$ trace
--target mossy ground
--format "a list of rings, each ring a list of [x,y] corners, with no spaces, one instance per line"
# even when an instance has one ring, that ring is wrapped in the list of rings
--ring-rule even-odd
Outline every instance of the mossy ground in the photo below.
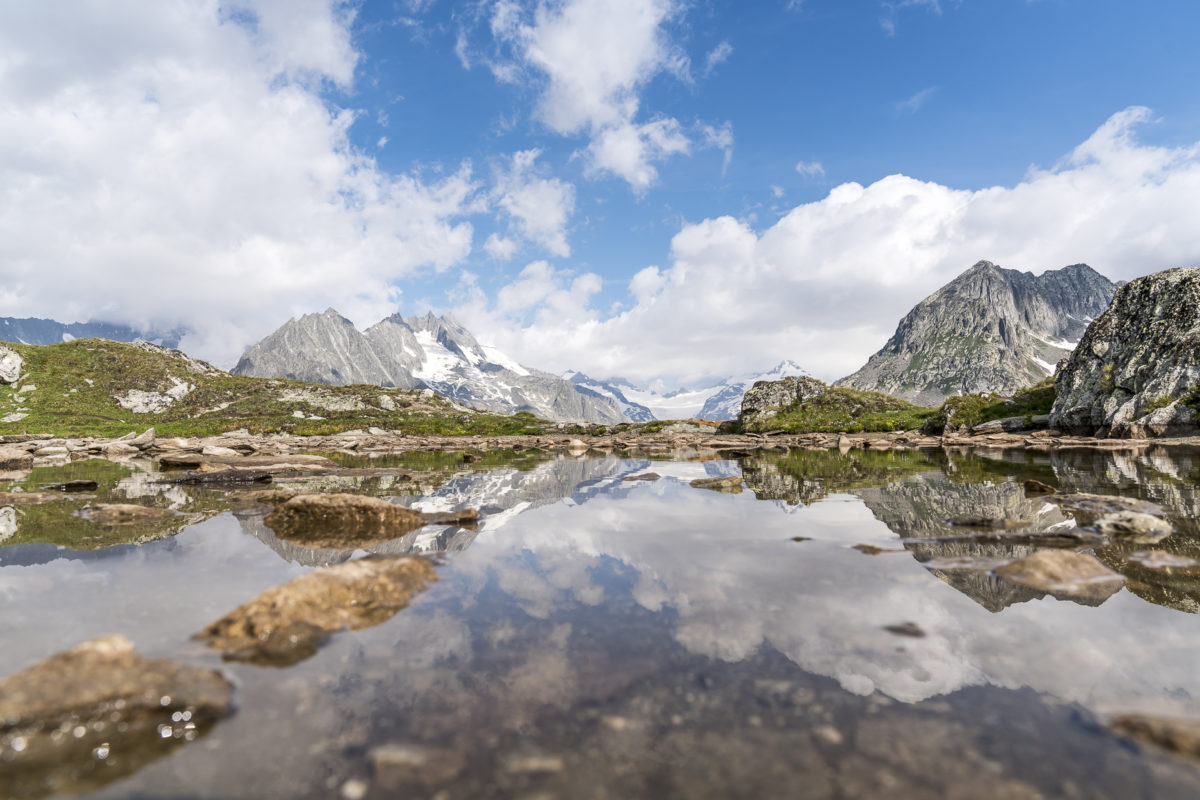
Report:
[[[1040,382],[1018,392],[1011,397],[1006,397],[996,394],[985,395],[973,394],[949,397],[930,421],[930,430],[942,431],[947,425],[955,427],[968,427],[999,419],[1024,416],[1031,417],[1049,414],[1056,397],[1054,377],[1048,377]]]
[[[918,429],[937,413],[936,409],[919,406],[885,394],[842,387],[831,387],[814,399],[798,401],[772,418],[745,425],[742,429],[747,432],[781,431],[790,432],[842,432],[851,433],[896,431]]]
[[[117,436],[153,426],[161,436],[206,436],[243,428],[257,434],[284,432],[306,435],[324,435],[373,426],[412,435],[514,435],[542,433],[548,424],[530,414],[505,415],[459,410],[441,397],[424,397],[420,392],[371,386],[318,386],[297,381],[236,376],[217,370],[201,373],[190,371],[186,360],[131,344],[99,339],[87,339],[46,346],[10,344],[25,360],[20,387],[36,385],[18,400],[13,387],[0,387],[0,417],[13,412],[28,414],[23,420],[0,424],[0,434],[49,433],[59,436]],[[162,393],[173,386],[173,379],[186,381],[196,388],[161,413],[133,413],[116,401],[130,390]],[[302,400],[286,399],[288,391],[320,395],[329,405],[344,404],[347,410],[334,410]],[[380,402],[385,396],[395,408],[387,411]]]

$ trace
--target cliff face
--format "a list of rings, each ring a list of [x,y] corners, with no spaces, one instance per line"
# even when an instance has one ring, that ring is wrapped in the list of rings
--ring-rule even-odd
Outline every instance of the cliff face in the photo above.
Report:
[[[1084,336],[1056,380],[1057,397],[1051,416],[1051,425],[1075,433],[1099,432],[1114,436],[1138,436],[1196,432],[1200,406],[1200,268],[1175,268],[1137,279],[1118,289],[1110,307],[1089,326]]]
[[[854,388],[884,392],[924,405],[936,405],[953,394],[998,392],[1007,395],[1047,377],[1072,348],[1090,321],[1105,311],[1117,286],[1086,265],[1074,265],[1035,276],[981,261],[916,306],[900,323],[893,337],[861,369],[837,383]]]

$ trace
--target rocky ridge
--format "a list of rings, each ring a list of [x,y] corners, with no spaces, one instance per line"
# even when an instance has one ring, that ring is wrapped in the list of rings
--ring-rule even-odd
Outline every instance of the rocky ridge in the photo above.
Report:
[[[385,387],[427,388],[464,405],[499,413],[530,412],[547,419],[614,423],[629,421],[620,404],[609,397],[584,390],[564,379],[522,366],[497,349],[480,344],[469,331],[450,318],[428,314],[423,317],[390,316],[363,332],[331,308],[320,314],[310,314],[293,319],[247,351],[232,372],[239,375],[267,378],[287,378],[328,385],[374,384]]]
[[[1078,264],[1036,275],[1000,267],[982,260],[912,309],[900,322],[894,335],[861,369],[836,384],[859,389],[883,392],[924,405],[937,405],[950,395],[978,393],[1010,394],[1054,374],[1056,364],[1069,354],[1090,321],[1105,312],[1117,286],[1086,265]]]
[[[1196,433],[1200,411],[1200,268],[1175,268],[1139,278],[1120,288],[1108,309],[1089,326],[1080,343],[1056,378],[1057,397],[1051,415],[1051,425],[1076,433],[1096,433],[1101,436],[1138,437]]]

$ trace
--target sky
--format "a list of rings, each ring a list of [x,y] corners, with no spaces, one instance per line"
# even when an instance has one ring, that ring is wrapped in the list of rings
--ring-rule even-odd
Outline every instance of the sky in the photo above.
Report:
[[[39,0],[0,0],[0,315],[189,328],[183,349],[228,368],[247,347],[292,317],[333,307],[363,328],[392,313],[450,313],[479,338],[534,368],[627,379],[661,389],[705,385],[792,359],[823,379],[846,376],[880,348],[913,305],[980,259],[1035,273],[1083,262],[1115,280],[1200,263],[1200,48],[1200,6],[1192,0],[763,0],[747,4],[706,0]]]

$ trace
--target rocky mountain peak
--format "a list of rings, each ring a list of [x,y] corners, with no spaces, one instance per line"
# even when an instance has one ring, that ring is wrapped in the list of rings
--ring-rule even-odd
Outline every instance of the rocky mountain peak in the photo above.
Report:
[[[1056,364],[1069,353],[1091,320],[1105,310],[1117,286],[1083,263],[1039,275],[1004,268],[982,259],[917,305],[900,322],[894,335],[861,369],[837,383],[855,388],[885,392],[915,402],[934,406],[952,394],[997,392],[1009,394],[1052,375]]]

